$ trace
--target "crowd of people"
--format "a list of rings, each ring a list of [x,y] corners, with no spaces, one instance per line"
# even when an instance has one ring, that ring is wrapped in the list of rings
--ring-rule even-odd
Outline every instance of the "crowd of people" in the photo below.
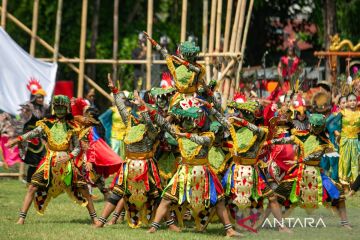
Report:
[[[50,200],[65,192],[76,202],[87,208],[94,226],[101,227],[107,224],[115,224],[119,218],[126,219],[131,229],[149,224],[149,233],[157,232],[163,221],[170,230],[180,232],[185,220],[193,220],[197,231],[204,231],[216,214],[223,225],[227,236],[238,237],[242,234],[236,231],[245,215],[256,214],[257,218],[252,224],[255,229],[271,214],[280,221],[298,206],[312,211],[322,205],[332,206],[338,213],[341,227],[351,228],[346,211],[346,194],[351,195],[360,188],[359,167],[359,152],[360,114],[358,96],[351,92],[334,100],[327,91],[332,87],[325,83],[319,84],[312,107],[301,90],[283,91],[282,84],[267,99],[247,98],[239,92],[223,109],[221,95],[215,83],[208,84],[204,81],[205,67],[195,62],[200,49],[192,42],[181,42],[177,56],[169,54],[164,47],[152,42],[166,60],[169,73],[163,73],[162,87],[154,87],[142,99],[137,92],[120,91],[108,75],[108,85],[114,97],[113,106],[100,115],[98,110],[83,98],[71,99],[62,95],[53,96],[51,114],[45,117],[45,111],[48,107],[43,103],[45,92],[39,87],[33,89],[30,102],[22,106],[23,134],[10,136],[4,148],[16,147],[25,163],[29,164],[27,179],[29,185],[18,220],[18,224],[23,224],[32,201],[38,213],[43,213]],[[107,199],[101,216],[97,216],[88,185],[97,186]],[[358,92],[360,78],[355,78],[348,88]],[[112,185],[105,187],[105,179],[113,175]],[[292,232],[285,226],[279,226],[279,231]]]

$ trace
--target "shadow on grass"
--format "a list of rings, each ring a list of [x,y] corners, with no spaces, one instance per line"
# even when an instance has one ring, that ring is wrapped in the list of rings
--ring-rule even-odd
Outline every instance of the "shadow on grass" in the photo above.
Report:
[[[72,223],[85,224],[90,226],[91,224],[91,223],[90,219],[69,219],[63,218],[65,219],[59,219],[46,221],[46,223],[61,223],[59,224],[68,223]]]

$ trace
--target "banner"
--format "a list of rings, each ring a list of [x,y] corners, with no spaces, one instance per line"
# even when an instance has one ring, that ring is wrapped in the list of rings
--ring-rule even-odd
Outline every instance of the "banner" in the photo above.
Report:
[[[26,88],[30,80],[37,80],[46,92],[45,102],[49,104],[55,83],[57,67],[57,63],[48,63],[40,61],[31,56],[25,51],[8,35],[4,29],[0,27],[0,109],[13,115],[19,114],[18,109],[20,108],[19,105],[24,103],[30,99],[30,91]]]

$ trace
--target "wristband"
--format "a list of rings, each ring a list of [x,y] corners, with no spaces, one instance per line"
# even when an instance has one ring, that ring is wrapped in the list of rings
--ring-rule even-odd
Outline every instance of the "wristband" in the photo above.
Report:
[[[23,137],[22,136],[18,136],[17,139],[19,141],[23,141]]]
[[[69,155],[69,159],[73,159],[74,157],[74,156],[71,152]]]
[[[186,133],[186,138],[190,139],[191,137],[191,133]]]

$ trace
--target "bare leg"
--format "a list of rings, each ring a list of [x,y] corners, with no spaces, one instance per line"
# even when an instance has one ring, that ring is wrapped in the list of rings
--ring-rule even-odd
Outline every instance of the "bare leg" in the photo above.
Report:
[[[26,215],[28,211],[30,206],[31,206],[32,201],[34,198],[35,193],[38,189],[39,188],[30,184],[27,192],[24,199],[22,208],[21,209],[21,218],[20,216],[16,224],[24,224]]]
[[[348,221],[346,207],[345,200],[340,200],[338,206],[339,215],[341,220],[341,224],[344,228],[351,229],[352,229],[352,228]]]
[[[118,218],[122,216],[120,216],[121,213],[124,208],[125,202],[124,198],[122,198],[118,203],[116,206],[115,211],[114,209],[114,214],[112,218],[108,223],[108,225],[112,225],[117,223]],[[123,220],[124,219],[120,220],[123,221]]]
[[[82,188],[79,190],[83,197],[87,199],[88,202],[87,206],[86,206],[91,217],[93,225],[94,224],[96,223],[94,215],[91,214],[95,214],[96,211],[95,210],[92,197],[91,196],[88,189],[86,188],[84,189]]]
[[[242,234],[237,232],[232,228],[230,220],[225,204],[224,200],[221,201],[216,204],[216,210],[217,214],[224,226],[226,231],[226,236],[229,237],[240,237],[244,235]]]
[[[165,217],[166,219],[166,224],[168,227],[170,231],[179,232],[181,232],[181,229],[177,226],[175,225],[175,221],[173,217],[171,215],[170,207],[169,205],[168,210]]]
[[[282,213],[281,208],[276,198],[277,197],[269,197],[269,205],[272,213],[275,218],[280,222],[282,222]],[[281,232],[292,233],[292,231],[288,228],[285,226],[279,226],[279,231]]]
[[[155,217],[153,223],[154,225],[154,223],[158,224],[165,216],[169,211],[170,205],[171,205],[171,201],[170,200],[162,199],[159,206],[156,211]],[[156,227],[152,226],[148,231],[148,233],[154,233],[157,229]]]

